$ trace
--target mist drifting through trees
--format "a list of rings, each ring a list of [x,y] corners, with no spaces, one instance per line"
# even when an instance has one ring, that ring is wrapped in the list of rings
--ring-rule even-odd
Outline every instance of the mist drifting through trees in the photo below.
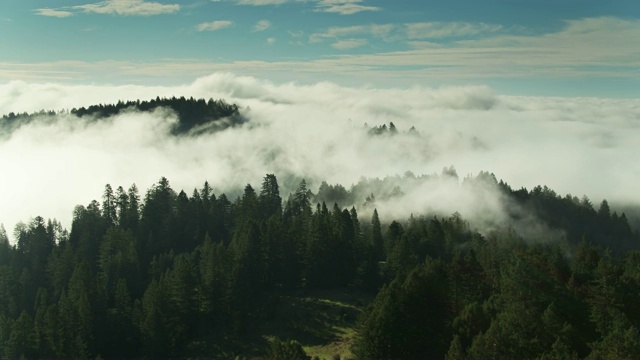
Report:
[[[71,219],[70,208],[98,196],[95,190],[107,183],[137,184],[141,189],[149,188],[161,174],[171,179],[178,189],[196,188],[204,178],[218,191],[239,193],[242,183],[256,182],[266,173],[276,173],[286,191],[292,191],[303,176],[315,188],[324,180],[349,187],[363,177],[402,176],[407,170],[417,174],[439,173],[443,167],[455,166],[461,178],[489,170],[515,187],[546,185],[563,194],[586,195],[598,202],[605,198],[614,203],[640,201],[634,187],[640,170],[634,156],[638,151],[640,105],[637,100],[530,98],[499,96],[486,87],[415,88],[405,89],[348,88],[324,82],[313,85],[279,84],[228,74],[216,74],[183,86],[167,87],[62,85],[13,82],[0,86],[0,114],[81,108],[94,105],[161,98],[186,97],[222,99],[239,106],[240,113],[248,120],[243,126],[181,138],[172,137],[172,126],[177,120],[171,112],[124,112],[99,123],[86,123],[66,114],[41,122],[35,121],[0,139],[0,156],[6,175],[0,198],[15,206],[9,210],[3,206],[0,219],[7,227],[34,216],[56,217],[68,226]],[[451,193],[430,191],[428,187],[409,199],[418,201],[435,197],[438,201],[424,201],[415,207],[439,206]],[[394,122],[400,133],[395,137],[370,137],[363,129],[364,125],[379,126]],[[408,132],[413,126],[418,135]]]
[[[5,169],[0,190],[0,261],[0,356],[15,358],[235,357],[298,358],[335,334],[322,334],[320,322],[310,323],[317,314],[349,333],[348,356],[367,358],[631,358],[640,351],[638,277],[640,238],[635,218],[640,198],[635,186],[640,167],[635,158],[640,148],[640,101],[632,100],[532,98],[499,96],[486,87],[386,89],[341,87],[327,82],[311,85],[279,84],[228,74],[215,74],[181,87],[99,87],[13,82],[0,87],[0,161]],[[337,288],[348,293],[347,300],[336,295]]]

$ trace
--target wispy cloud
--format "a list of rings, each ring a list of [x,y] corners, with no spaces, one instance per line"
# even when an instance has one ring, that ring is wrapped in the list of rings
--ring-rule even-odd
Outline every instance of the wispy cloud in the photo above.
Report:
[[[413,48],[418,49],[432,49],[441,48],[444,46],[442,45],[437,43],[426,41],[410,41],[406,43]]]
[[[319,0],[316,6],[316,11],[331,13],[336,13],[342,15],[350,15],[365,11],[377,11],[381,10],[379,7],[360,5],[364,0]]]
[[[331,44],[332,47],[339,50],[346,50],[355,48],[363,46],[367,44],[368,43],[366,39],[348,39],[344,40],[340,40],[335,42]]]
[[[34,10],[35,15],[51,17],[64,18],[69,17],[73,15],[73,13],[69,11],[52,9],[48,8],[43,8]]]
[[[273,37],[268,37],[266,41],[268,42],[266,43],[270,45],[274,44],[277,40],[277,39]]]
[[[154,2],[149,2],[142,0],[108,0],[99,2],[81,5],[63,7],[56,9],[45,8],[33,10],[36,15],[62,18],[71,16],[78,12],[93,14],[102,14],[128,16],[150,16],[175,13],[180,10],[180,5],[176,4],[165,4]]]
[[[290,45],[301,46],[305,45],[305,42],[302,40],[304,36],[304,31],[298,30],[300,31],[293,31],[289,30],[288,33],[290,35],[291,39],[289,42]]]
[[[490,34],[486,37],[434,44],[420,40],[407,43],[412,47],[402,51],[369,52],[321,58],[237,61],[217,62],[206,60],[191,60],[161,59],[155,62],[115,61],[89,62],[76,61],[29,63],[0,63],[0,80],[30,79],[34,81],[49,81],[53,79],[82,80],[89,77],[122,83],[134,79],[138,81],[181,81],[219,71],[228,71],[285,80],[304,79],[311,81],[329,79],[346,83],[403,84],[429,83],[474,82],[487,79],[517,81],[541,78],[597,81],[604,78],[614,81],[622,79],[629,85],[640,80],[640,55],[640,21],[611,18],[573,20],[557,31],[538,35],[518,35]],[[362,28],[327,31],[342,36],[335,38],[318,38],[328,43],[355,38],[367,38],[357,32]],[[291,31],[286,43],[300,44],[306,34]],[[640,91],[627,85],[627,97],[640,95]],[[583,94],[603,94],[602,88],[585,89]],[[547,92],[561,94],[552,88],[547,88]],[[109,78],[100,78],[101,74],[109,74]],[[616,96],[623,96],[619,90]]]
[[[322,32],[312,33],[308,40],[312,43],[322,42],[325,39],[333,39],[347,36],[364,35],[379,39],[386,41],[407,41],[414,42],[419,40],[432,39],[438,39],[456,37],[470,37],[483,34],[494,35],[501,33],[504,28],[498,24],[475,23],[459,22],[422,22],[420,23],[396,24],[378,24],[360,25],[341,27],[331,27]]]
[[[84,32],[92,32],[97,30],[100,28],[97,26],[92,26],[84,28],[81,30]]]
[[[207,22],[199,24],[196,27],[197,31],[215,31],[223,29],[229,27],[234,24],[232,23],[234,22],[227,20],[216,20],[218,21]]]
[[[418,23],[405,24],[406,34],[409,39],[421,39],[471,36],[486,33],[495,33],[503,30],[503,26],[498,24],[475,23],[461,22],[422,22]]]
[[[87,13],[106,14],[133,16],[148,16],[174,13],[180,11],[180,5],[176,4],[163,4],[155,2],[147,2],[143,0],[109,0],[91,4],[74,6],[73,8],[76,9],[81,10]]]
[[[287,2],[287,0],[237,0],[236,3],[240,5],[265,6],[268,5],[278,5],[283,4]]]
[[[255,32],[265,31],[265,30],[269,29],[272,25],[270,21],[266,20],[260,20],[254,25],[253,30]]]
[[[331,27],[326,30],[327,31],[315,33],[310,35],[309,40],[311,43],[315,43],[323,41],[323,39],[333,39],[346,36],[363,35],[368,35],[376,38],[391,39],[392,32],[397,26],[393,24],[372,24],[370,25],[361,25],[342,27]]]

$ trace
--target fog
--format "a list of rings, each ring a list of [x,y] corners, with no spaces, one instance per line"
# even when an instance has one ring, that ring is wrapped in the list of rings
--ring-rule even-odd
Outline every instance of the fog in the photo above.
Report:
[[[0,220],[10,233],[17,221],[27,221],[36,215],[59,220],[69,228],[74,206],[100,200],[105,183],[127,188],[135,182],[142,194],[163,175],[168,178],[174,190],[190,192],[208,180],[217,193],[234,192],[249,182],[258,189],[263,175],[274,172],[280,181],[285,199],[300,178],[306,178],[315,193],[322,180],[348,188],[360,179],[401,175],[410,170],[414,175],[440,173],[443,167],[454,166],[461,178],[488,170],[515,188],[547,185],[560,194],[587,195],[595,204],[604,198],[615,203],[640,204],[637,181],[640,177],[640,100],[573,98],[515,97],[496,93],[484,86],[431,88],[427,86],[401,89],[351,88],[328,83],[309,85],[278,83],[220,72],[176,87],[39,84],[12,82],[0,85],[0,114],[69,109],[95,104],[173,96],[222,99],[239,105],[248,122],[243,125],[212,133],[178,137],[169,134],[176,115],[163,109],[150,113],[126,112],[105,121],[90,123],[70,115],[58,115],[54,121],[36,121],[0,136]],[[403,216],[428,210],[445,213],[457,211],[469,219],[501,219],[504,202],[493,190],[459,186],[457,178],[437,178],[401,189],[405,195],[377,204],[382,217]],[[396,136],[371,136],[365,127],[392,123],[399,129]],[[418,133],[407,131],[414,126]]]

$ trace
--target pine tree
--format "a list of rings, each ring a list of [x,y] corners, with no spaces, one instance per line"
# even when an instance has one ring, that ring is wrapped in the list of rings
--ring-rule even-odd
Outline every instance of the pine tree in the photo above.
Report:
[[[16,321],[13,324],[11,328],[11,334],[4,350],[4,356],[7,358],[26,358],[35,357],[37,353],[37,347],[36,340],[33,328],[33,320],[26,311],[23,311]]]
[[[114,194],[113,190],[110,184],[106,184],[105,189],[103,194],[102,209],[102,214],[108,228],[117,224],[118,217],[117,216],[118,200]]]
[[[281,214],[282,210],[282,199],[280,195],[278,183],[274,174],[267,174],[263,180],[259,198],[262,219],[266,219],[275,215]]]
[[[371,243],[373,247],[375,256],[379,260],[385,260],[384,243],[383,241],[381,225],[377,209],[374,209],[373,214],[371,220]]]
[[[12,256],[11,250],[12,250],[11,246],[4,227],[1,223],[0,226],[0,266],[9,264]]]
[[[128,205],[127,210],[124,216],[125,222],[120,225],[126,229],[131,230],[135,232],[137,229],[140,216],[140,198],[137,186],[133,183],[128,190]]]

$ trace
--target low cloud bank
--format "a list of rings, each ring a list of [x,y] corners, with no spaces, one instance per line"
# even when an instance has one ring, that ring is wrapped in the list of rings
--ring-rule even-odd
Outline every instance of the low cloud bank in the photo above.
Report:
[[[0,114],[69,109],[101,103],[175,96],[222,99],[238,104],[249,121],[242,126],[191,137],[173,137],[169,131],[176,118],[171,112],[159,110],[152,113],[128,112],[100,122],[91,123],[68,115],[58,115],[54,121],[35,121],[0,138],[0,163],[3,169],[0,190],[0,220],[10,233],[15,223],[39,215],[60,220],[69,227],[73,207],[100,198],[104,184],[127,187],[135,182],[142,192],[164,175],[176,190],[184,189],[188,194],[207,180],[219,192],[232,192],[248,183],[258,187],[265,173],[274,173],[282,183],[284,197],[296,185],[294,180],[305,177],[315,193],[322,180],[348,188],[362,177],[375,178],[411,172],[418,174],[440,173],[442,168],[454,165],[461,177],[487,170],[516,188],[547,185],[561,194],[587,195],[596,203],[604,198],[619,203],[640,204],[637,180],[640,176],[640,163],[636,158],[640,150],[640,101],[585,98],[533,98],[498,95],[483,86],[437,88],[417,87],[405,89],[349,88],[325,82],[305,86],[292,83],[277,84],[259,79],[224,73],[201,78],[188,85],[169,87],[115,86],[77,86],[15,82],[0,85]],[[429,182],[403,190],[404,196],[380,205],[382,216],[401,216],[428,210],[447,212],[459,211],[469,219],[490,212],[499,220],[504,203],[492,193],[462,190],[456,182]],[[375,127],[393,122],[399,133],[371,136],[365,126]]]

